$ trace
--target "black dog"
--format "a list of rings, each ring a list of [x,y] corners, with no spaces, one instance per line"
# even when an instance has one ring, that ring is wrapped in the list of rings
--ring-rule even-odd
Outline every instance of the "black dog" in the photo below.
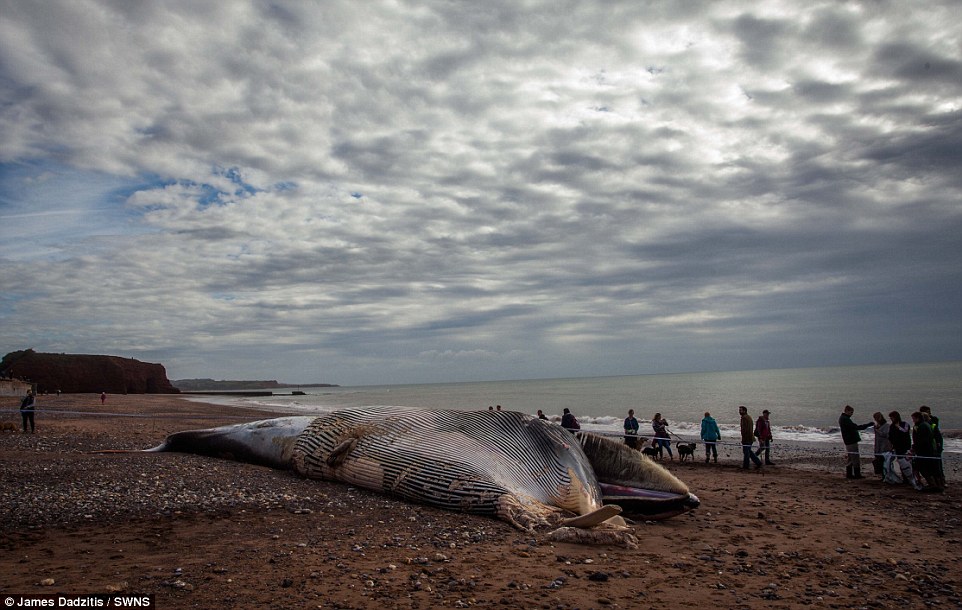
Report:
[[[690,443],[686,444],[680,443],[676,445],[680,457],[680,461],[685,461],[690,458],[693,459],[693,455],[696,447],[696,443]]]
[[[652,446],[642,448],[642,453],[647,456],[651,458],[657,457],[660,459],[661,454],[660,447]]]

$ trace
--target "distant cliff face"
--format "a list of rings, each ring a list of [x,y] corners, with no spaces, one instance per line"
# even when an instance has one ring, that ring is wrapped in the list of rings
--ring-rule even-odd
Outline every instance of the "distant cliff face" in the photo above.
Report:
[[[36,384],[39,392],[94,393],[104,392],[116,394],[133,393],[179,393],[178,389],[172,386],[167,377],[165,368],[161,364],[147,363],[132,359],[102,355],[82,355],[39,353],[30,350],[8,353],[3,359],[0,369],[5,376],[28,380]]]

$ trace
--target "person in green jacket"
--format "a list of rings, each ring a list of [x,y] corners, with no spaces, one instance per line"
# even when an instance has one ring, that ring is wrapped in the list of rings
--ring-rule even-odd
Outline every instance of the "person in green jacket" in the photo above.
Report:
[[[701,438],[705,443],[706,458],[704,462],[709,463],[711,455],[713,455],[715,464],[718,460],[718,456],[716,444],[721,438],[720,431],[716,421],[710,414],[710,412],[705,412],[703,420],[701,422]]]
[[[932,415],[930,407],[923,405],[918,409],[922,414],[923,418],[931,427],[934,435],[934,439],[936,447],[936,454],[939,459],[937,461],[939,482],[941,487],[945,489],[944,462],[942,459],[944,445],[944,441],[941,430],[939,417]]]

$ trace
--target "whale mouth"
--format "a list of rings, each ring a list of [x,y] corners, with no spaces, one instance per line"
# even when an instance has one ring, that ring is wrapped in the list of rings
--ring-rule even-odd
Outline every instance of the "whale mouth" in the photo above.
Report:
[[[610,484],[600,483],[603,502],[607,504],[618,504],[623,510],[623,515],[629,518],[633,517],[648,520],[663,520],[685,513],[698,507],[700,503],[698,497],[690,493],[676,493]]]

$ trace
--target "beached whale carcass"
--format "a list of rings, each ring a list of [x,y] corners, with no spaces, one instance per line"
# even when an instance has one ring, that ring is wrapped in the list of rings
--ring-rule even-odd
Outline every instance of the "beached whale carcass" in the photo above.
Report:
[[[221,457],[293,470],[305,477],[342,482],[447,509],[496,516],[522,529],[562,523],[565,514],[610,516],[620,511],[603,508],[606,488],[618,496],[620,503],[650,519],[674,515],[695,507],[699,503],[684,484],[659,465],[621,443],[589,434],[575,435],[556,425],[516,412],[436,410],[405,407],[367,407],[340,411],[317,417],[286,417],[217,428],[174,433],[152,451],[176,451]],[[596,521],[582,518],[573,525],[593,525]]]

